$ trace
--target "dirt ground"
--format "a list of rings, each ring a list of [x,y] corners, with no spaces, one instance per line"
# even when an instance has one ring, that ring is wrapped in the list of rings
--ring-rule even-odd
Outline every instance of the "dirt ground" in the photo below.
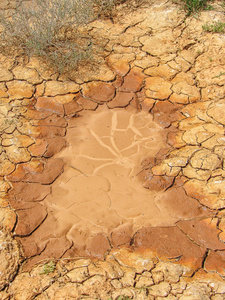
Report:
[[[82,28],[92,39],[104,45],[103,50],[97,64],[84,67],[60,76],[48,68],[35,57],[25,62],[19,57],[7,57],[0,55],[0,230],[0,299],[101,299],[105,300],[147,299],[216,300],[225,299],[225,168],[225,130],[225,33],[210,33],[203,30],[202,25],[218,20],[225,22],[225,13],[219,2],[214,3],[215,9],[201,12],[198,16],[187,16],[183,10],[170,1],[154,0],[135,9],[120,7],[114,20],[97,20]],[[15,7],[16,1],[2,0],[0,4],[0,9],[10,10]]]

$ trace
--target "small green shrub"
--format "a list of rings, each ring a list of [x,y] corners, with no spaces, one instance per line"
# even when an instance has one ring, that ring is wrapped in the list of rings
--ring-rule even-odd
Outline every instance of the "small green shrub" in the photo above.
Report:
[[[50,263],[46,263],[43,267],[43,269],[41,273],[39,274],[45,274],[49,275],[47,274],[52,273],[55,271],[56,266],[54,262],[52,261],[48,262]]]
[[[225,23],[224,23],[220,21],[216,21],[211,24],[208,24],[208,23],[202,26],[203,30],[207,31],[208,32],[217,33],[221,33],[225,32]]]
[[[208,4],[210,3],[208,2],[212,2],[214,0],[181,0],[184,4],[184,8],[186,11],[188,16],[189,15],[194,14],[199,12],[200,11],[205,10],[212,9],[212,6]]]
[[[67,72],[72,69],[76,68],[78,64],[88,62],[92,56],[92,42],[87,34],[81,33],[80,27],[101,16],[108,17],[112,16],[116,5],[131,1],[129,0],[33,0],[29,1],[22,1],[10,18],[4,11],[0,13],[0,52],[7,55],[27,55],[28,57],[35,56],[40,58],[60,73]]]
[[[88,23],[93,17],[93,4],[91,0],[33,0],[28,2],[24,1],[16,10],[11,17],[7,17],[3,11],[0,15],[0,25],[2,30],[0,34],[0,51],[6,54],[11,54],[16,53],[17,55],[24,54],[29,56],[36,56],[42,58],[60,72],[66,71],[77,66],[78,61],[81,61],[89,57],[91,52],[91,44],[87,37],[82,37],[78,32],[79,26]]]

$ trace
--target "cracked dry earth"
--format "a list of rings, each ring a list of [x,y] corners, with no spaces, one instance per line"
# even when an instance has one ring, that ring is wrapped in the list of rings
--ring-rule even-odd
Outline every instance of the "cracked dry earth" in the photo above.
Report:
[[[25,63],[19,58],[0,57],[0,127],[1,131],[0,166],[0,223],[0,299],[164,299],[225,299],[225,172],[224,168],[225,148],[224,128],[225,124],[225,74],[225,35],[202,32],[202,25],[213,20],[224,20],[224,12],[215,2],[215,10],[202,12],[199,18],[185,17],[185,13],[169,1],[153,1],[145,7],[139,7],[133,12],[119,9],[117,18],[114,23],[108,20],[98,20],[88,25],[84,31],[104,47],[97,67],[83,68],[61,77],[47,68],[34,57]],[[3,0],[0,4],[1,9],[10,10],[15,7],[16,1]]]

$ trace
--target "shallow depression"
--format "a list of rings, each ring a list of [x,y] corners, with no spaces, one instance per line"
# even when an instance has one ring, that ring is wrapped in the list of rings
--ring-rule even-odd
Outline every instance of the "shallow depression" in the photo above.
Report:
[[[103,107],[94,112],[86,112],[79,118],[73,119],[69,124],[66,139],[69,146],[58,155],[66,163],[63,174],[52,184],[52,191],[44,201],[48,211],[48,215],[55,219],[52,236],[64,236],[73,243],[75,253],[79,255],[87,254],[86,246],[91,237],[97,234],[104,234],[109,237],[116,229],[121,233],[121,243],[125,242],[128,234],[131,238],[136,231],[144,226],[165,226],[172,225],[179,219],[174,208],[168,205],[167,200],[163,198],[163,192],[156,192],[145,189],[136,176],[142,169],[141,164],[144,158],[150,156],[154,157],[165,144],[162,133],[162,128],[152,120],[152,116],[144,112],[134,114],[125,110],[109,110]]]
[[[162,138],[160,134],[160,127],[152,121],[152,117],[144,112],[133,114],[124,110],[105,110],[87,114],[77,120],[76,124],[69,127],[66,138],[69,145],[59,156],[67,163],[63,174],[52,186],[52,194],[47,197],[44,202],[57,219],[59,227],[63,230],[67,226],[67,237],[75,241],[74,236],[75,231],[86,232],[88,237],[93,233],[103,232],[108,234],[116,227],[127,222],[138,227],[144,223],[152,224],[161,223],[161,212],[153,200],[153,193],[143,187],[136,176],[141,169],[141,161],[148,155],[155,155],[163,145]]]
[[[96,111],[83,111],[78,118],[69,118],[66,137],[67,147],[56,155],[59,157],[51,158],[42,171],[43,163],[36,166],[34,161],[31,166],[41,168],[41,173],[34,174],[36,170],[20,182],[14,182],[10,200],[18,215],[18,220],[15,230],[16,238],[22,243],[27,267],[46,258],[71,258],[79,256],[88,256],[102,259],[108,251],[114,247],[129,245],[135,249],[139,247],[145,247],[145,242],[148,238],[144,229],[154,227],[158,230],[171,228],[172,231],[176,226],[176,221],[198,217],[202,217],[205,213],[197,200],[187,196],[179,181],[169,188],[163,185],[160,189],[158,184],[163,176],[155,176],[153,181],[153,173],[149,173],[150,163],[154,158],[161,159],[166,146],[166,131],[153,121],[153,116],[144,112],[132,113],[128,110],[115,109],[110,110],[102,104]],[[150,246],[155,252],[164,248],[161,243],[157,244],[158,239],[152,238]],[[142,236],[144,243],[134,243],[138,234]],[[64,164],[64,171],[54,182],[55,174],[59,175],[63,169]],[[148,189],[143,187],[147,183],[151,183]],[[168,237],[167,232],[164,238]]]

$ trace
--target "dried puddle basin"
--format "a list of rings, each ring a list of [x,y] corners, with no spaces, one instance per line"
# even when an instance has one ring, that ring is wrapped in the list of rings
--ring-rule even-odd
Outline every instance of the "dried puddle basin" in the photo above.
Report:
[[[103,233],[109,236],[115,228],[124,224],[129,225],[131,231],[135,231],[144,225],[156,225],[168,223],[171,217],[155,199],[155,194],[144,188],[136,176],[141,170],[141,161],[149,155],[154,156],[164,144],[160,133],[161,129],[152,119],[150,115],[143,112],[133,114],[124,110],[105,110],[83,114],[81,118],[76,119],[76,124],[69,126],[66,139],[69,146],[58,155],[67,163],[63,173],[52,186],[52,193],[43,201],[49,210],[57,220],[57,231],[66,234],[67,238],[77,244],[78,235],[82,236],[83,241],[95,234]]]
[[[172,226],[181,218],[190,217],[197,212],[199,205],[189,202],[188,206],[184,204],[186,196],[180,194],[172,189],[159,192],[149,190],[143,187],[143,183],[138,179],[137,175],[142,169],[142,161],[149,156],[155,156],[165,145],[165,139],[162,128],[153,120],[151,115],[144,112],[132,113],[126,110],[109,110],[103,106],[96,111],[92,112],[85,112],[79,117],[69,121],[66,139],[68,146],[57,155],[65,161],[64,173],[51,185],[51,192],[41,203],[46,207],[48,214],[46,219],[29,237],[21,238],[21,242],[26,244],[26,249],[35,244],[40,253],[36,260],[49,257],[62,257],[89,256],[101,258],[110,247],[130,243],[135,232],[145,226]],[[59,244],[53,244],[57,240],[61,240]]]

